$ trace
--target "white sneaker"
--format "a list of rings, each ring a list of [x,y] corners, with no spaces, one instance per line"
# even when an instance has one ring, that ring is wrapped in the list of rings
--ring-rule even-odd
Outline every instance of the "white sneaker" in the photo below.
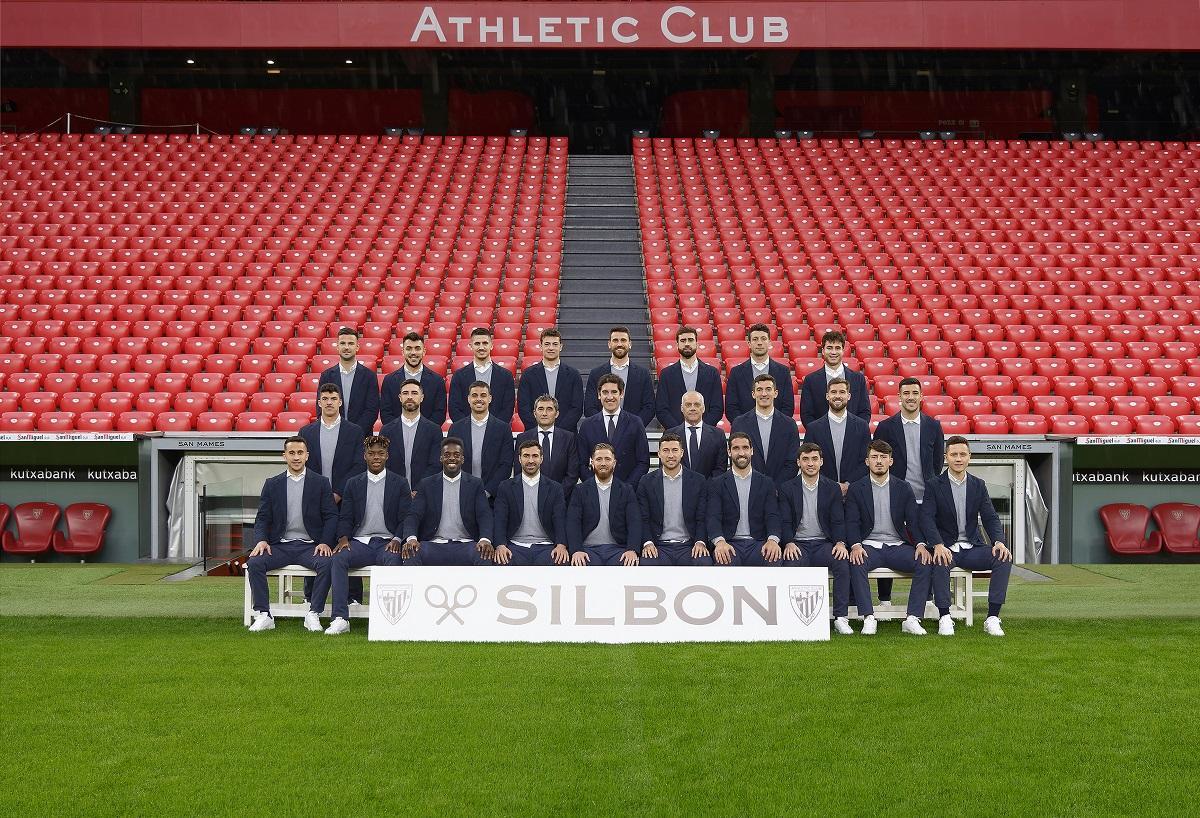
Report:
[[[881,599],[876,603],[875,607],[882,608],[890,609],[892,606],[891,599],[887,600]]]
[[[907,634],[916,635],[925,635],[928,633],[921,624],[917,617],[909,615],[902,624],[902,632]]]
[[[842,635],[852,635],[854,632],[850,625],[847,617],[838,617],[834,619],[833,625],[836,632]]]
[[[871,636],[876,635],[877,632],[878,622],[874,615],[869,615],[864,618],[863,626],[861,630],[861,635]]]
[[[324,631],[325,635],[338,635],[350,632],[350,624],[345,618],[337,617],[332,620],[328,628]]]
[[[949,614],[939,617],[938,634],[944,636],[953,636],[955,633],[955,628],[953,619]]]
[[[273,619],[268,613],[262,612],[255,612],[253,621],[248,630],[251,632],[256,632],[270,630],[275,628],[275,624]]]
[[[1005,635],[1001,625],[1001,620],[995,616],[990,616],[985,619],[984,626],[984,631],[987,635],[1001,637]]]
[[[304,621],[304,628],[311,632],[321,632],[324,630],[320,622],[319,615],[311,610],[305,614]]]

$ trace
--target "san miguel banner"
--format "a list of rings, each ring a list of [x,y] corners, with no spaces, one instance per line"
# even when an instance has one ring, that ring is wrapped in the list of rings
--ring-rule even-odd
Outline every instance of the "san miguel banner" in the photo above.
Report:
[[[826,568],[671,568],[573,567],[372,567],[368,639],[375,641],[599,642],[604,643],[766,641],[817,641],[830,639],[828,573]]]

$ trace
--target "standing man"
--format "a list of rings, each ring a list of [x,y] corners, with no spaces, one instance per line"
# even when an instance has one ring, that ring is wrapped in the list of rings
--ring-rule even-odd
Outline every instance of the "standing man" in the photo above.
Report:
[[[563,489],[565,503],[569,502],[570,496],[579,478],[579,457],[577,452],[575,432],[558,427],[555,423],[559,413],[557,398],[544,394],[536,399],[534,406],[535,426],[527,428],[516,437],[518,452],[522,443],[533,440],[540,444],[542,456],[540,473],[559,484]]]
[[[869,474],[851,485],[846,498],[846,523],[847,541],[853,543],[850,552],[852,589],[859,612],[864,618],[863,635],[875,635],[877,628],[868,581],[869,571],[883,567],[912,574],[912,585],[908,599],[907,616],[902,625],[902,632],[914,635],[926,635],[921,623],[932,577],[932,557],[922,537],[923,526],[911,488],[905,481],[890,478],[892,447],[884,441],[877,440],[870,443],[867,460]]]
[[[685,392],[698,392],[703,396],[706,407],[703,421],[714,426],[724,417],[724,402],[720,372],[717,368],[701,361],[697,356],[698,348],[698,338],[696,330],[690,327],[680,327],[676,334],[676,342],[680,360],[665,367],[660,371],[656,399],[656,416],[663,429],[670,429],[682,424],[681,401]]]
[[[598,393],[600,379],[606,375],[612,375],[622,380],[622,408],[638,417],[644,428],[654,419],[655,398],[650,373],[646,368],[630,361],[631,342],[628,327],[618,326],[610,329],[608,345],[611,355],[610,362],[596,367],[590,371],[585,388],[585,416],[589,417],[598,413],[601,409]]]
[[[1012,554],[1003,541],[1003,529],[983,480],[966,472],[972,456],[966,437],[955,435],[946,440],[945,458],[948,470],[927,483],[926,500],[922,506],[926,535],[933,544],[933,561],[932,580],[936,606],[939,611],[939,635],[954,635],[954,624],[949,614],[950,596],[950,568],[956,567],[971,571],[991,571],[988,595],[988,615],[984,623],[984,632],[992,636],[1004,636],[999,615],[1006,596],[1012,565]],[[988,548],[980,530],[980,520],[993,546]]]
[[[338,635],[349,632],[349,571],[372,565],[400,565],[402,527],[411,505],[411,492],[408,482],[400,475],[387,470],[389,439],[381,436],[366,437],[364,457],[367,469],[351,478],[347,483],[339,514],[337,544],[331,560],[332,616],[326,635]]]
[[[441,472],[440,453],[442,434],[439,424],[423,416],[422,410],[424,395],[421,383],[413,378],[404,382],[398,389],[402,414],[385,425],[379,434],[389,440],[387,470],[403,476],[411,487],[416,487],[424,478]]]
[[[710,481],[707,503],[707,532],[713,545],[713,557],[717,565],[759,567],[779,564],[781,560],[781,524],[774,482],[766,474],[752,468],[753,444],[750,435],[744,432],[733,432],[729,440],[731,470]]]
[[[502,482],[496,497],[493,532],[495,537],[495,562],[500,565],[564,565],[570,563],[570,554],[566,544],[566,505],[561,485],[541,475],[542,453],[540,444],[534,440],[525,440],[517,446],[521,474]]]
[[[404,363],[401,367],[384,378],[381,390],[380,414],[382,423],[386,425],[400,416],[402,409],[399,393],[403,383],[408,380],[415,380],[420,384],[425,397],[421,405],[421,415],[436,424],[440,428],[446,417],[447,385],[442,376],[423,365],[425,346],[423,338],[417,332],[409,332],[404,336],[402,348]]]
[[[479,327],[471,330],[470,339],[474,360],[454,373],[451,379],[449,394],[449,413],[451,421],[455,422],[467,416],[471,412],[467,395],[473,383],[481,382],[489,386],[492,397],[490,412],[505,424],[511,424],[515,403],[515,382],[513,374],[492,360],[493,334],[491,328]]]
[[[598,400],[604,410],[587,418],[581,423],[577,437],[577,449],[580,460],[580,476],[590,474],[590,463],[594,449],[600,442],[612,446],[618,469],[616,475],[620,480],[635,488],[639,480],[649,469],[650,461],[649,448],[644,425],[637,415],[622,408],[622,396],[626,385],[618,376],[611,374],[602,374],[597,379]]]
[[[634,490],[614,475],[617,463],[613,447],[604,442],[596,444],[589,466],[590,476],[579,485],[573,493],[567,512],[567,539],[573,565],[636,566],[639,561],[638,555],[641,532],[640,512]]]
[[[344,326],[339,329],[336,341],[339,358],[338,364],[324,371],[319,379],[318,390],[322,384],[331,383],[339,388],[342,398],[342,416],[359,427],[364,435],[372,433],[379,413],[380,399],[379,385],[375,371],[358,362],[359,332],[351,327]]]
[[[706,538],[706,480],[702,475],[683,467],[684,441],[677,435],[669,432],[662,435],[658,451],[661,467],[647,474],[638,485],[637,494],[640,508],[644,541],[641,550],[642,565],[704,566],[713,565]]]
[[[818,444],[822,453],[830,452],[830,459],[823,460],[822,475],[839,484],[844,498],[850,484],[867,475],[866,459],[870,439],[869,424],[846,410],[852,396],[848,382],[840,378],[830,380],[826,395],[828,410],[826,414],[806,427],[804,442]]]
[[[827,567],[833,577],[833,610],[835,631],[846,636],[853,633],[848,618],[850,591],[850,563],[845,538],[843,493],[836,483],[822,474],[822,450],[816,443],[806,442],[800,446],[798,458],[799,476],[779,487],[779,496],[783,535],[787,541],[782,554],[784,567]]]
[[[267,572],[292,564],[298,564],[317,572],[314,596],[304,620],[305,629],[316,632],[322,630],[319,615],[329,589],[331,544],[335,536],[338,516],[329,482],[318,473],[307,470],[308,446],[302,437],[293,436],[284,441],[283,458],[287,467],[285,472],[267,479],[263,487],[254,525],[255,545],[247,561],[247,571],[255,614],[248,630],[256,632],[274,629],[275,625],[271,616]]]
[[[492,546],[492,515],[481,480],[463,472],[464,455],[463,440],[447,436],[441,447],[442,473],[427,478],[419,484],[404,525],[405,540],[401,551],[404,565],[491,565],[494,550]]]
[[[551,327],[541,331],[540,338],[543,360],[528,367],[522,374],[518,389],[518,412],[526,430],[532,429],[537,422],[535,414],[535,402],[543,395],[549,395],[555,398],[558,404],[558,416],[555,422],[556,426],[574,433],[583,415],[584,391],[581,375],[575,368],[561,362],[562,341],[559,329]]]
[[[769,374],[774,378],[779,390],[774,407],[789,418],[794,417],[795,409],[792,375],[790,367],[769,357],[771,345],[771,330],[766,324],[758,323],[750,326],[747,335],[751,358],[729,370],[725,402],[725,413],[730,422],[754,409],[756,403],[752,392],[755,379],[760,375]]]
[[[451,425],[448,436],[458,438],[464,442],[465,466],[467,473],[481,479],[489,501],[493,500],[501,482],[512,476],[514,459],[513,438],[510,425],[489,413],[492,397],[488,385],[482,381],[471,385],[468,396],[471,413],[469,417],[462,418]]]
[[[871,399],[865,376],[847,367],[843,362],[846,343],[846,335],[836,330],[829,330],[822,337],[820,354],[825,366],[806,375],[802,383],[801,394],[801,420],[805,427],[825,414],[828,410],[826,398],[828,384],[837,377],[848,381],[851,398],[848,411],[862,419],[869,425],[871,418]]]
[[[797,455],[800,443],[799,433],[794,419],[776,408],[777,387],[772,375],[760,375],[755,378],[753,389],[755,409],[734,420],[731,425],[731,431],[746,433],[753,443],[754,468],[768,476],[778,485],[794,478],[797,472]]]
[[[684,464],[687,468],[700,474],[707,480],[728,470],[728,449],[725,433],[720,429],[703,421],[705,410],[704,397],[697,392],[687,392],[682,396],[681,405],[683,423],[669,430],[684,440]]]

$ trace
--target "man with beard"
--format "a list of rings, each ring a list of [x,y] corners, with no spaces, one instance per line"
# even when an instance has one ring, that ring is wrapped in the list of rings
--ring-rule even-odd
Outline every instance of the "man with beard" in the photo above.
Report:
[[[441,469],[440,459],[441,429],[435,422],[424,417],[422,410],[424,397],[422,385],[417,380],[407,380],[399,387],[400,416],[385,425],[379,434],[389,440],[387,469],[402,476],[407,480],[410,487],[414,487],[427,477],[438,473]]]
[[[631,349],[630,335],[627,327],[619,326],[610,329],[608,345],[611,355],[610,361],[594,368],[590,371],[585,388],[585,417],[593,416],[601,411],[601,407],[598,392],[601,377],[611,375],[619,378],[623,384],[621,408],[637,417],[645,428],[654,418],[655,399],[650,373],[646,368],[632,362],[629,357]]]
[[[830,381],[826,395],[829,412],[806,427],[804,442],[818,445],[822,453],[829,452],[829,459],[823,459],[822,474],[840,485],[843,498],[851,483],[866,475],[867,471],[866,463],[867,449],[870,442],[869,424],[846,410],[851,398],[849,383],[840,377]]]
[[[464,454],[463,440],[448,436],[441,445],[441,473],[427,478],[419,484],[404,525],[405,540],[401,551],[404,565],[491,565],[494,550],[492,544],[492,515],[481,480],[463,472]]]
[[[384,378],[381,389],[380,417],[385,426],[401,416],[402,408],[399,396],[401,386],[405,381],[414,380],[420,384],[424,397],[420,407],[420,414],[438,426],[439,430],[446,417],[447,386],[443,376],[424,366],[425,346],[423,338],[417,332],[409,332],[404,336],[402,348],[404,363],[401,367]]]
[[[700,360],[697,356],[698,338],[696,330],[690,327],[681,327],[676,334],[676,343],[680,360],[663,368],[660,372],[656,397],[656,416],[663,429],[670,429],[682,424],[681,401],[686,392],[698,392],[703,396],[706,408],[704,415],[704,422],[714,426],[724,417],[724,403],[720,373],[717,368]]]
[[[589,466],[592,475],[575,488],[567,512],[567,539],[573,565],[635,566],[639,563],[638,553],[641,536],[640,512],[633,489],[614,475],[618,463],[611,444],[601,442],[594,447]]]
[[[540,444],[533,440],[524,440],[518,447],[520,474],[503,482],[500,486],[496,497],[494,519],[495,552],[494,559],[498,565],[565,565],[571,561],[566,542],[566,506],[561,485],[541,474],[543,456]]]
[[[766,474],[752,468],[754,452],[750,434],[735,431],[728,440],[732,470],[710,481],[707,503],[707,533],[713,545],[714,562],[720,566],[746,566],[759,567],[779,564],[781,559],[780,521],[775,484]]]
[[[359,436],[372,433],[379,413],[380,398],[379,385],[375,371],[358,362],[359,334],[355,328],[343,326],[339,329],[336,341],[339,359],[338,364],[325,370],[320,376],[318,387],[329,382],[337,386],[342,398],[341,415],[359,427],[363,431]]]

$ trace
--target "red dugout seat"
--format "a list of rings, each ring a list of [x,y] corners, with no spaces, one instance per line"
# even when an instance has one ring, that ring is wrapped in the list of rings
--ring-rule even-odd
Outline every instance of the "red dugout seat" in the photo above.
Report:
[[[1121,556],[1155,554],[1161,550],[1161,540],[1152,541],[1146,538],[1146,530],[1150,517],[1150,510],[1143,505],[1127,503],[1106,504],[1100,508],[1099,513],[1106,532],[1106,542],[1111,552]]]
[[[97,553],[103,548],[106,529],[112,514],[110,507],[102,503],[82,502],[67,506],[63,514],[67,533],[56,532],[53,539],[53,547],[56,552],[81,556]]]
[[[1200,554],[1200,506],[1191,503],[1171,502],[1157,505],[1153,510],[1152,515],[1158,530],[1151,532],[1148,546],[1159,545],[1167,551],[1176,554]]]
[[[55,534],[55,529],[61,513],[57,504],[46,502],[27,502],[16,505],[12,511],[12,517],[17,529],[15,536],[12,532],[4,531],[2,537],[2,545],[5,552],[33,557],[50,550]]]

